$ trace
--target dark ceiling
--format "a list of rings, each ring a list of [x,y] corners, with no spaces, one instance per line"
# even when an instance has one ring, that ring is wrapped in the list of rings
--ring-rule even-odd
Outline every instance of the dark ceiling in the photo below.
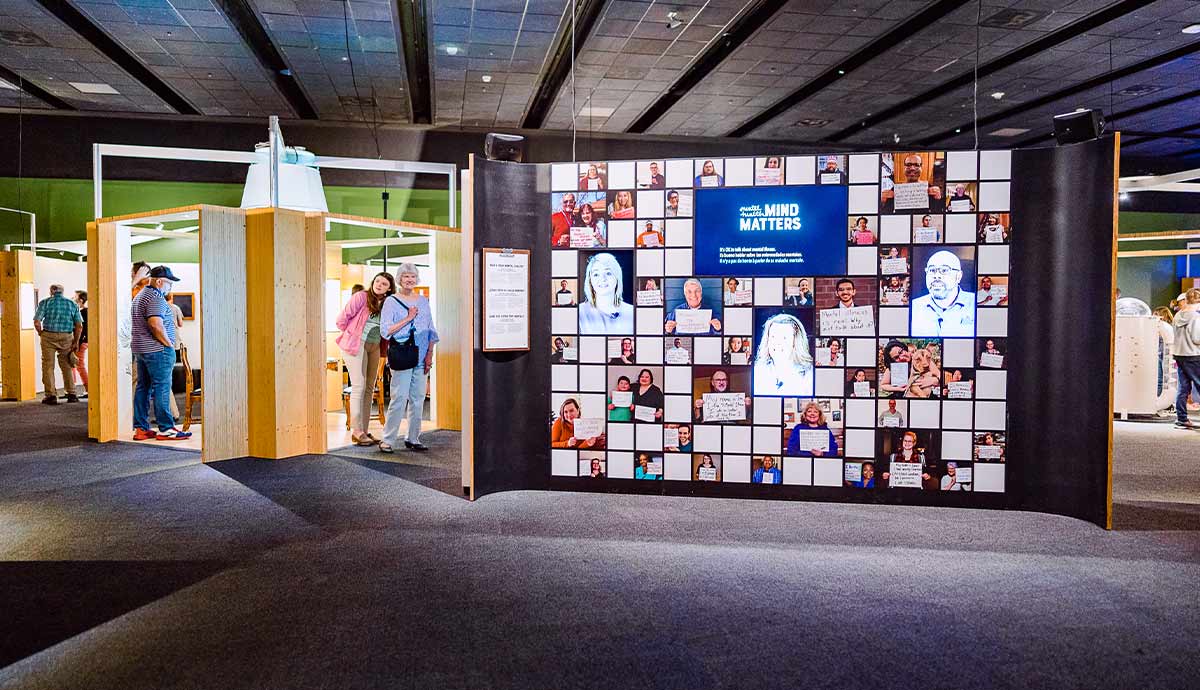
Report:
[[[498,128],[569,129],[573,122],[580,131],[749,138],[854,148],[905,145],[963,148],[974,146],[977,107],[979,146],[1010,148],[1050,142],[1051,116],[1080,108],[1101,108],[1126,133],[1123,154],[1177,160],[1200,157],[1200,35],[1182,31],[1200,23],[1200,0],[990,0],[984,4],[954,0],[574,0],[459,0],[0,0],[0,108],[245,118],[274,114],[293,119]]]

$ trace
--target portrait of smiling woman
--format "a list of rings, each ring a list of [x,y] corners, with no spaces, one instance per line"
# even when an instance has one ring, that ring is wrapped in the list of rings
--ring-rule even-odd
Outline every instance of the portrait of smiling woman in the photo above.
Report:
[[[632,334],[634,329],[634,307],[623,299],[624,289],[624,272],[616,257],[607,251],[592,255],[588,260],[583,275],[582,299],[578,310],[579,332],[585,335],[618,334]]]

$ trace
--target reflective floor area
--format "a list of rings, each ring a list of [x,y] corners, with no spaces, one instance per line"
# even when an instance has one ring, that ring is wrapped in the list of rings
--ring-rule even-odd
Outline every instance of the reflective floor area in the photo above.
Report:
[[[1200,499],[1193,484],[1200,434],[1117,425],[1117,530],[1110,533],[1074,519],[1016,512],[536,492],[505,492],[470,503],[461,497],[457,434],[428,433],[429,454],[346,451],[283,461],[231,461],[203,466],[195,453],[138,444],[86,443],[83,409],[6,404],[0,408],[0,587],[0,688],[738,688],[1189,687],[1200,672],[1194,650],[1200,639]]]

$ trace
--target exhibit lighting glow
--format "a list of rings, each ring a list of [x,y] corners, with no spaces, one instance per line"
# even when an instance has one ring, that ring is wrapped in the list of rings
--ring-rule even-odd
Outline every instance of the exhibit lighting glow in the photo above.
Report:
[[[1121,192],[1119,195],[1119,200],[1122,201],[1127,201],[1129,198],[1129,193],[1127,192]]]
[[[1200,34],[1200,23],[1185,26],[1181,31],[1186,34]]]
[[[492,80],[492,76],[486,74],[481,76],[481,78],[484,83],[490,83]]]
[[[1005,92],[1001,91],[996,91],[991,94],[991,97],[997,100],[1001,99],[1005,96]]]
[[[454,56],[458,54],[459,50],[457,46],[453,45],[449,45],[445,47],[445,52],[449,55]]]
[[[279,207],[297,210],[327,212],[328,208],[319,170],[311,165],[315,160],[315,155],[301,147],[288,147],[284,151],[284,155],[279,164]],[[269,156],[269,145],[259,143],[254,150],[259,161],[250,165],[241,205],[243,209],[262,208],[271,206]]]

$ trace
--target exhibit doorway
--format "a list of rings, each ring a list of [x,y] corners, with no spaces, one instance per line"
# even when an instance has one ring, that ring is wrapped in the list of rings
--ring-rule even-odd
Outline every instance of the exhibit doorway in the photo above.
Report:
[[[203,383],[204,359],[202,334],[204,326],[201,303],[200,236],[200,213],[198,208],[116,220],[112,234],[115,272],[110,276],[96,276],[111,281],[115,298],[102,306],[117,325],[117,347],[111,350],[90,350],[92,356],[113,359],[112,368],[116,373],[117,439],[130,442],[163,444],[157,440],[136,440],[133,422],[133,399],[137,381],[137,373],[131,348],[131,308],[136,292],[144,288],[145,280],[137,281],[133,275],[133,266],[144,259],[149,266],[166,265],[180,280],[173,285],[167,300],[176,308],[175,327],[177,337],[176,360],[171,377],[171,395],[168,404],[177,428],[192,433],[189,439],[170,442],[170,447],[199,451],[203,450],[204,424]],[[150,406],[150,427],[157,428],[154,410],[156,406],[152,399]],[[109,400],[99,400],[96,404],[109,405]]]
[[[402,222],[326,213],[326,288],[325,297],[326,385],[325,390],[327,446],[330,450],[356,446],[351,420],[352,383],[346,355],[337,342],[341,332],[337,324],[339,317],[356,292],[369,289],[376,276],[386,272],[399,289],[398,269],[405,263],[417,267],[420,279],[413,291],[429,300],[435,327],[442,331],[436,315],[446,307],[447,297],[441,288],[454,289],[455,282],[439,274],[437,260],[440,239],[444,245],[447,240],[437,228]],[[386,354],[381,351],[378,364],[371,368],[374,375],[366,378],[364,393],[369,399],[370,414],[366,431],[375,439],[383,439],[391,395],[392,372],[387,367]],[[430,371],[420,412],[422,433],[442,428],[438,413],[439,377],[445,375],[436,364]],[[408,430],[407,419],[400,421],[398,434],[402,439]]]

